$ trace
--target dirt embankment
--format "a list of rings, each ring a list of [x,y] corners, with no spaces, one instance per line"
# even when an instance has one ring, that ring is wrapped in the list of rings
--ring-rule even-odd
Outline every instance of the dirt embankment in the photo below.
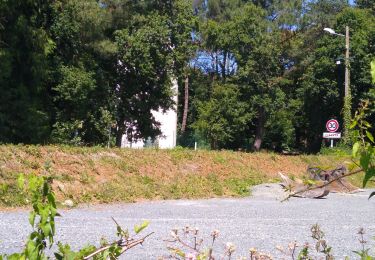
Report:
[[[343,162],[343,158],[323,156],[284,156],[272,153],[249,153],[225,151],[196,151],[181,149],[167,150],[147,149],[143,150],[94,148],[82,148],[59,146],[7,146],[0,146],[0,206],[20,206],[26,203],[24,195],[18,191],[16,183],[17,178],[20,173],[52,176],[54,180],[53,185],[59,200],[70,199],[77,203],[92,202],[136,201],[154,199],[201,198],[220,196],[243,196],[248,194],[249,186],[265,182],[272,182],[277,180],[279,171],[291,176],[300,177],[305,173],[307,165],[312,164],[319,165],[323,167],[332,167]]]

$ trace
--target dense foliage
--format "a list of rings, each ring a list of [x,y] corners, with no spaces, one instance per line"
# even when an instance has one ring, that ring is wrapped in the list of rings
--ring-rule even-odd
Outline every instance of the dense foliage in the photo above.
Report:
[[[180,123],[184,122],[179,140],[181,145],[193,145],[195,140],[214,149],[271,149],[276,151],[299,150],[310,152],[318,151],[322,144],[322,136],[327,118],[336,117],[341,124],[343,116],[345,39],[324,33],[323,28],[330,27],[343,34],[346,26],[350,27],[350,55],[352,111],[356,110],[362,99],[375,100],[374,83],[371,78],[371,63],[375,58],[375,13],[372,1],[358,1],[350,6],[346,0],[294,0],[290,1],[228,0],[174,0],[162,1],[102,0],[12,1],[0,0],[0,142],[33,144],[60,143],[79,145],[120,145],[123,133],[132,139],[152,138],[160,134],[159,125],[150,110],[170,109],[173,105],[171,86],[173,80],[177,80],[180,86],[178,110]],[[374,123],[375,118],[373,113],[367,120]],[[369,111],[374,112],[374,107],[370,104]]]

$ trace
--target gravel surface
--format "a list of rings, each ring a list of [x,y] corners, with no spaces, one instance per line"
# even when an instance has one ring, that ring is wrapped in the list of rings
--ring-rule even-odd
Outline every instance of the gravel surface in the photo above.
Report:
[[[163,240],[167,238],[171,229],[188,225],[192,227],[198,227],[201,235],[205,238],[208,244],[210,232],[218,228],[220,234],[217,244],[217,248],[221,253],[226,242],[233,242],[237,247],[235,256],[247,256],[249,248],[254,247],[260,250],[274,254],[277,259],[284,259],[275,247],[280,245],[286,247],[291,242],[295,240],[302,244],[306,242],[312,243],[310,236],[310,227],[318,222],[326,235],[327,243],[332,246],[336,259],[343,259],[347,255],[354,259],[358,259],[351,251],[361,249],[356,233],[360,227],[366,227],[366,237],[371,241],[366,245],[369,247],[374,245],[370,238],[375,234],[375,198],[368,200],[369,190],[354,194],[331,194],[325,199],[318,200],[294,198],[282,203],[278,200],[282,194],[276,184],[256,186],[252,197],[239,199],[216,199],[188,201],[182,200],[147,202],[132,204],[117,204],[113,205],[85,206],[70,210],[60,210],[62,217],[57,219],[57,232],[56,241],[72,244],[75,250],[87,244],[97,244],[101,237],[105,237],[111,240],[115,238],[116,228],[110,217],[115,218],[122,226],[131,228],[144,220],[150,220],[150,225],[143,233],[156,232],[143,245],[128,252],[122,259],[155,259],[159,256],[167,255],[166,245]],[[28,212],[20,210],[0,213],[0,254],[16,252],[21,249],[30,230],[28,222]]]

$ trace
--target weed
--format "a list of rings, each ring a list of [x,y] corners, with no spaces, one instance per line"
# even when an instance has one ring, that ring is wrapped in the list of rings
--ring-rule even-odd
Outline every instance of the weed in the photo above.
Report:
[[[277,155],[275,153],[271,153],[270,155],[270,159],[275,162],[277,161]]]
[[[62,173],[61,174],[51,173],[50,176],[55,180],[57,180],[63,182],[73,182],[75,180],[74,177],[68,174]]]
[[[87,159],[89,160],[86,160],[87,165],[91,168],[89,169],[95,169],[95,162],[91,159]]]
[[[93,182],[94,181],[93,177],[88,174],[87,172],[83,172],[80,176],[80,182],[84,184],[89,184]]]
[[[12,181],[14,182],[0,184],[0,206],[22,206],[27,205],[28,201],[28,197],[18,186],[16,181]]]
[[[253,174],[247,174],[247,175],[240,177],[233,177],[225,180],[225,186],[227,190],[234,195],[241,196],[245,196],[250,195],[250,187],[261,183],[261,178],[256,177],[255,178]]]
[[[177,147],[168,152],[171,157],[172,162],[176,165],[180,163],[181,161],[186,160],[192,160],[194,156],[192,151],[191,150],[180,147]]]
[[[46,171],[49,172],[50,172],[50,171],[52,167],[52,161],[49,159],[45,161],[43,166]]]
[[[221,164],[223,164],[227,162],[227,161],[224,156],[223,156],[220,154],[216,154],[214,158],[214,162]]]
[[[42,158],[42,155],[40,150],[40,146],[34,146],[28,145],[23,147],[24,148],[23,150],[28,154],[34,157],[38,158]]]
[[[94,196],[92,193],[88,192],[86,192],[86,191],[82,193],[80,197],[80,202],[84,203],[88,203],[92,201]]]
[[[209,174],[207,178],[209,183],[211,184],[212,189],[213,193],[217,196],[222,196],[224,193],[223,186],[221,182],[219,181],[218,176],[214,174]]]

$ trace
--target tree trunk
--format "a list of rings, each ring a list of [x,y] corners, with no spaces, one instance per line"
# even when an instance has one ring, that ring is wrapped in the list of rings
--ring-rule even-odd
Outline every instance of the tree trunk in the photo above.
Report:
[[[258,120],[256,128],[256,132],[255,139],[253,146],[253,150],[258,152],[259,150],[260,152],[263,137],[265,132],[265,113],[264,108],[259,108],[258,113]]]
[[[215,69],[216,75],[219,75],[219,67],[218,54],[216,50],[215,53]]]
[[[118,128],[116,134],[116,146],[120,148],[121,148],[122,142],[122,138],[125,132],[125,128],[123,120],[122,122],[121,120],[119,124],[118,122]]]
[[[221,68],[222,72],[221,70],[223,80],[225,81],[226,77],[226,73],[227,59],[227,53],[225,50],[223,53],[223,63],[221,64]]]
[[[189,79],[187,75],[185,79],[185,83],[184,104],[183,116],[182,120],[181,133],[184,133],[186,129],[187,121],[188,112],[189,96]]]
[[[216,139],[212,139],[210,143],[211,150],[216,150],[217,148],[217,140]]]

